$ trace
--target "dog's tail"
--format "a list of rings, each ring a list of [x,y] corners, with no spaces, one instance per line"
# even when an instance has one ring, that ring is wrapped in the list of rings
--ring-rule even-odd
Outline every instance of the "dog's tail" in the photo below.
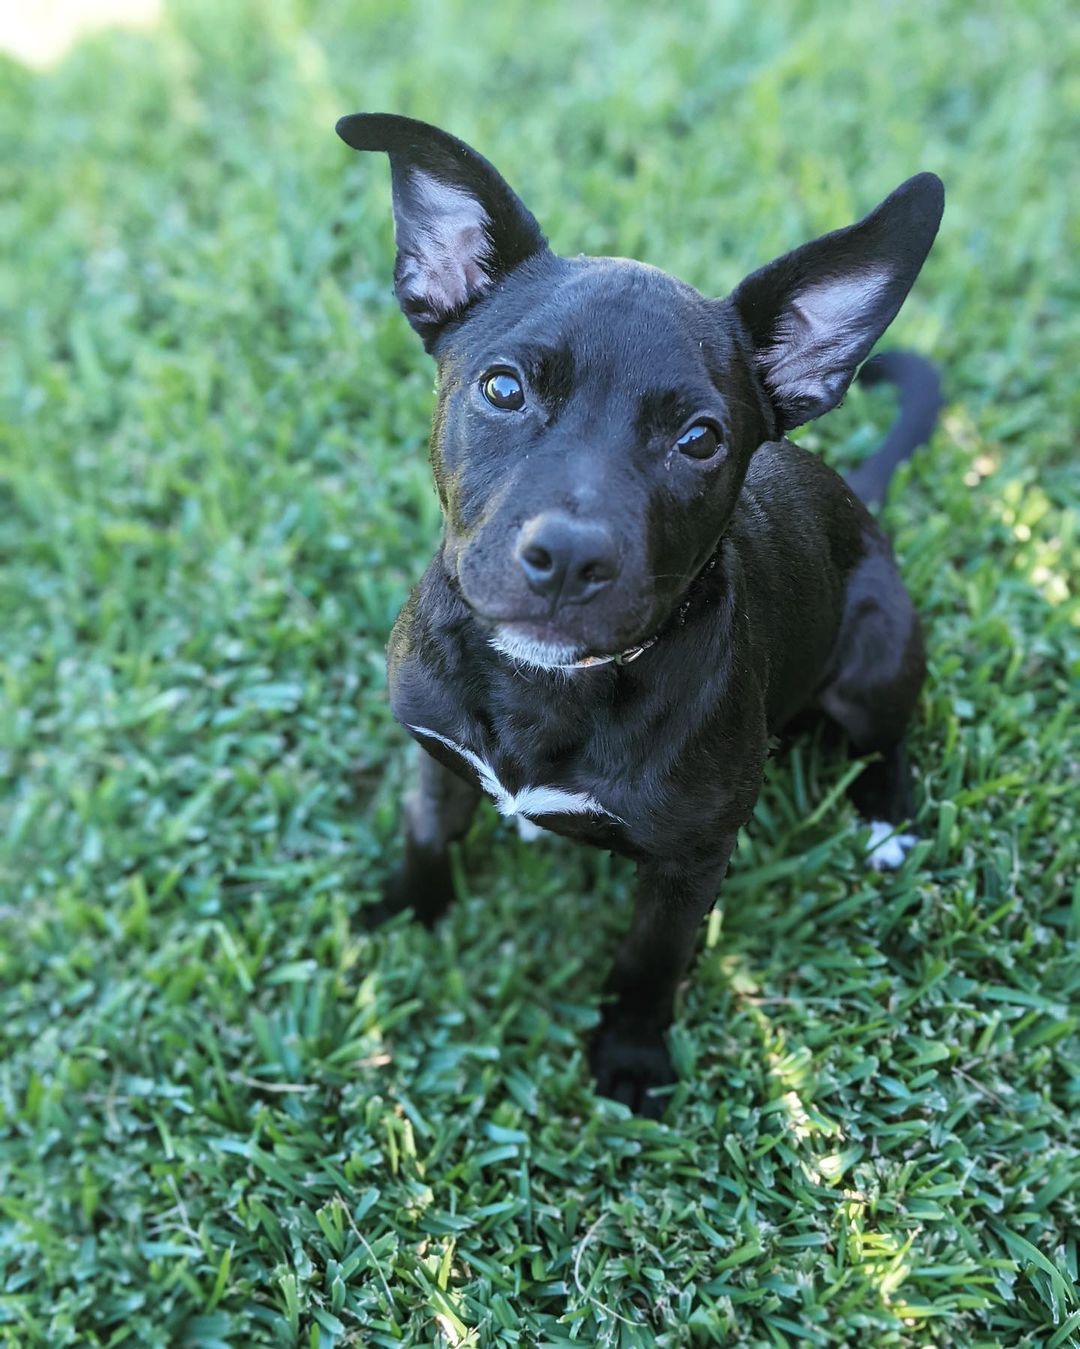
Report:
[[[943,402],[940,377],[935,367],[925,358],[913,352],[896,350],[876,355],[863,365],[858,376],[860,382],[870,387],[883,383],[894,384],[899,394],[899,411],[880,448],[868,459],[846,475],[847,483],[864,504],[877,507],[883,500],[890,480],[897,466],[930,438]]]

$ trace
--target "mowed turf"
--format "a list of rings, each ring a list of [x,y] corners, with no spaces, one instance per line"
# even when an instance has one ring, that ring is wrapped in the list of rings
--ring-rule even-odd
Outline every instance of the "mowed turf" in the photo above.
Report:
[[[490,1345],[1080,1345],[1080,1004],[1078,846],[1077,220],[1070,207],[1080,95],[1077,27],[1065,4],[688,4],[228,3],[183,0],[147,33],[90,36],[47,73],[0,64],[0,259],[4,320],[0,522],[0,1342],[19,1346]],[[370,935],[359,917],[396,855],[399,796],[415,754],[387,710],[383,649],[395,614],[437,543],[440,521],[424,455],[434,370],[395,307],[388,167],[333,137],[336,116],[361,109],[402,111],[447,125],[494,159],[532,206],[558,250],[634,254],[718,295],[771,255],[857,217],[913,171],[935,169],[949,191],[943,233],[888,342],[913,345],[941,363],[950,400],[938,434],[897,481],[885,515],[928,630],[931,670],[913,736],[921,842],[897,876],[868,873],[835,752],[813,738],[777,754],[671,1033],[681,1080],[659,1125],[594,1096],[582,1049],[632,893],[629,866],[549,838],[527,846],[487,810],[460,855],[460,904],[434,934],[402,922]],[[839,465],[870,451],[892,413],[889,395],[859,394],[798,438]]]

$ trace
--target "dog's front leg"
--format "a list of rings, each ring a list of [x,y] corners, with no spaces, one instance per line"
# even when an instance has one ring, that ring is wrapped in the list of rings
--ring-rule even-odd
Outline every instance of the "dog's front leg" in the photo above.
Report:
[[[372,926],[409,907],[421,921],[430,927],[444,913],[453,897],[449,845],[463,836],[467,830],[480,797],[480,792],[422,750],[416,787],[406,796],[404,854],[400,864],[385,886],[381,902],[368,912]]]
[[[644,862],[639,865],[637,894],[631,928],[618,953],[607,988],[613,999],[606,1007],[590,1047],[590,1060],[599,1092],[627,1104],[634,1112],[657,1118],[663,1113],[664,1101],[649,1094],[651,1089],[669,1084],[675,1077],[664,1034],[672,1019],[677,986],[691,959],[700,922],[713,906],[735,841],[734,834],[718,841],[716,852],[707,864],[694,866],[664,862]]]

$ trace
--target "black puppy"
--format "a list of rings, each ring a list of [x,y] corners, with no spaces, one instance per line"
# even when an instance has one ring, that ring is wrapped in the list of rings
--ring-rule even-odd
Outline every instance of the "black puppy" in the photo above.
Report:
[[[860,223],[817,239],[750,275],[726,300],[709,299],[657,269],[626,259],[554,256],[531,214],[487,160],[442,130],[394,115],[353,115],[336,126],[350,147],[389,153],[397,250],[395,290],[404,312],[438,362],[438,396],[430,452],[446,526],[441,548],[398,619],[389,646],[392,711],[423,746],[418,789],[407,799],[405,854],[379,912],[409,908],[431,923],[452,898],[448,845],[463,835],[482,792],[503,812],[636,860],[639,880],[633,924],[616,960],[591,1060],[600,1091],[651,1114],[662,1106],[648,1091],[673,1079],[664,1034],[700,921],[714,904],[739,828],[752,816],[771,736],[799,713],[816,708],[843,727],[855,755],[877,755],[856,781],[852,798],[872,827],[872,860],[896,864],[911,841],[894,830],[913,813],[903,739],[925,671],[920,626],[883,535],[847,483],[783,436],[835,406],[912,286],[939,227],[944,189],[931,173],[909,179]],[[928,433],[936,408],[936,376],[918,357],[879,357],[874,374],[900,383],[903,414],[887,445],[860,473],[864,497],[879,497],[894,463]]]

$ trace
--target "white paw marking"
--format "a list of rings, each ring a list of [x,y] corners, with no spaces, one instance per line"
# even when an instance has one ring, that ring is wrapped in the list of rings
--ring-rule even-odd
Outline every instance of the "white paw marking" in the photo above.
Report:
[[[526,787],[512,793],[500,782],[490,765],[477,754],[448,737],[423,726],[407,724],[411,731],[442,743],[466,760],[477,773],[481,787],[493,800],[500,813],[505,816],[590,813],[601,815],[624,824],[622,819],[608,810],[591,794],[546,786]]]
[[[867,862],[874,869],[880,871],[898,869],[907,854],[918,840],[916,835],[897,833],[895,825],[882,821],[871,821],[869,825],[870,835],[867,846]]]
[[[521,840],[527,843],[533,842],[546,832],[543,828],[523,815],[516,815],[514,821],[517,832]]]

